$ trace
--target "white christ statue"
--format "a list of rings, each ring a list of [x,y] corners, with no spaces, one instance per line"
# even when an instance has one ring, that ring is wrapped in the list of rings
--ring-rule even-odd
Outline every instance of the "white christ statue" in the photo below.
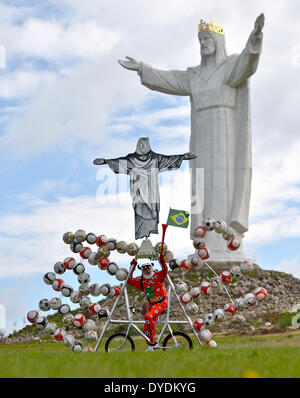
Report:
[[[198,156],[190,165],[191,173],[191,236],[195,227],[202,224],[206,217],[224,221],[233,228],[236,236],[242,238],[248,229],[249,205],[250,199],[252,167],[250,104],[249,84],[251,76],[256,72],[262,48],[264,17],[262,13],[256,20],[254,28],[241,54],[227,55],[224,30],[213,21],[209,23],[200,21],[198,36],[201,48],[201,64],[183,71],[178,70],[162,71],[130,57],[118,61],[124,68],[138,72],[142,84],[149,88],[163,93],[190,97],[191,105],[191,125],[190,150]],[[242,246],[229,257],[225,241],[216,234],[210,233],[207,238],[207,245],[212,251],[211,261],[242,260],[245,256]],[[204,195],[200,192],[204,187]],[[204,173],[198,171],[204,168]]]

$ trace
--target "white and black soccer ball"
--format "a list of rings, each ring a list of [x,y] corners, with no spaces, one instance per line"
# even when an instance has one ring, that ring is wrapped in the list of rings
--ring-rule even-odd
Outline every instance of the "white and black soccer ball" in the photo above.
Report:
[[[90,288],[91,287],[87,284],[81,284],[79,287],[79,293],[83,296],[87,296],[91,293]]]
[[[75,237],[76,241],[80,242],[84,242],[86,239],[87,234],[86,233],[84,230],[80,229],[75,232]]]
[[[39,306],[40,310],[45,311],[49,311],[51,309],[50,302],[48,299],[41,299],[39,302]]]
[[[86,241],[90,244],[95,244],[97,240],[97,236],[93,233],[88,233],[86,236]]]
[[[93,252],[91,253],[90,253],[88,257],[88,261],[90,265],[97,265],[100,258],[99,254],[97,252]]]
[[[225,240],[228,241],[232,239],[233,237],[234,239],[234,232],[232,228],[231,227],[227,227],[222,235]]]
[[[117,248],[117,241],[118,240],[114,239],[111,238],[107,240],[106,247],[111,251],[116,250]]]
[[[84,298],[83,296],[79,302],[80,308],[85,309],[86,309],[90,306],[91,302],[91,299],[89,297],[85,296]]]
[[[111,285],[109,284],[104,284],[100,286],[100,293],[104,296],[108,296],[111,289]]]
[[[240,309],[238,310],[243,310],[245,308],[246,304],[245,300],[241,298],[237,298],[234,300],[234,304],[235,308]]]
[[[106,270],[110,276],[111,274],[112,276],[116,274],[119,268],[117,264],[113,262],[112,262],[107,266]]]
[[[190,293],[193,298],[197,298],[201,295],[201,291],[199,287],[195,287],[191,289]]]
[[[66,334],[63,338],[63,344],[68,347],[71,347],[75,342],[75,338],[74,336],[70,334]]]
[[[70,313],[71,309],[69,305],[67,304],[63,304],[59,307],[58,312],[59,314],[64,315]]]
[[[246,305],[251,306],[255,305],[256,301],[256,297],[253,293],[249,293],[244,296],[244,300],[246,304]]]
[[[211,330],[205,329],[200,331],[200,336],[201,340],[205,341],[206,342],[210,340],[212,336],[211,332],[209,331]]]
[[[127,253],[131,256],[135,256],[137,253],[139,248],[137,244],[135,243],[129,243],[127,246]]]
[[[52,335],[52,333],[53,335],[56,329],[57,329],[57,325],[53,322],[50,322],[46,324],[45,328],[45,332]]]
[[[88,331],[93,330],[96,328],[95,322],[93,320],[89,319],[87,319],[86,322],[85,322],[83,327],[84,331]]]
[[[98,336],[96,331],[94,330],[90,330],[86,332],[84,338],[85,336],[85,338],[88,342],[93,343],[97,341]]]
[[[193,245],[195,249],[200,250],[198,249],[206,247],[206,243],[205,242],[202,238],[196,237],[195,237],[193,241]]]
[[[73,323],[74,316],[70,313],[69,313],[65,315],[64,315],[62,319],[62,323],[66,326],[71,326]]]
[[[226,317],[225,313],[223,309],[216,309],[214,312],[214,317],[215,321],[220,322],[224,321]]]
[[[63,274],[66,270],[66,269],[63,263],[62,262],[58,262],[54,264],[54,270],[56,274]]]
[[[241,270],[243,274],[248,274],[253,271],[254,265],[253,267],[253,263],[249,260],[244,260],[246,261],[243,261],[240,265]]]
[[[35,323],[39,329],[44,329],[47,323],[46,317],[42,316],[38,316],[35,321]]]
[[[216,221],[214,225],[214,231],[219,234],[223,234],[225,231],[227,227],[226,223],[224,222],[226,221],[219,220],[221,221]]]
[[[230,273],[233,279],[234,278],[239,278],[241,276],[242,272],[240,267],[238,266],[234,266],[230,269]]]
[[[85,272],[85,268],[84,264],[80,263],[78,263],[73,267],[73,271],[75,275],[77,275],[81,274]]]
[[[92,296],[99,296],[101,293],[101,288],[99,284],[95,283],[91,285],[90,288],[90,292]]]
[[[65,234],[64,232],[63,239],[64,243],[69,244],[70,244],[74,241],[75,237],[73,233],[71,232],[66,232]]]
[[[78,275],[78,282],[84,284],[88,284],[86,283],[90,282],[90,275],[88,273],[84,272]]]
[[[204,320],[205,326],[211,326],[215,323],[214,316],[212,313],[208,313],[210,314],[205,315]]]
[[[182,282],[178,282],[175,286],[175,292],[179,295],[183,294],[183,293],[187,292],[188,288],[186,284],[187,283]]]
[[[127,276],[128,276],[128,272],[126,268],[119,268],[116,273],[115,276],[118,281],[122,281],[126,280]]]
[[[59,310],[58,309],[62,304],[62,302],[60,298],[56,297],[55,297],[50,300],[50,305],[51,309],[55,310]]]
[[[211,218],[209,218],[205,220],[203,224],[203,225],[207,232],[208,231],[212,231],[214,228],[215,220]]]
[[[98,317],[99,319],[108,318],[110,315],[110,311],[106,308],[104,307],[103,309],[102,307],[98,313]]]
[[[76,353],[82,352],[84,348],[83,344],[79,341],[75,341],[72,346],[72,351],[74,352],[78,352]]]
[[[83,248],[83,247],[82,243],[75,240],[70,246],[70,250],[74,253],[79,253]]]
[[[197,314],[197,313],[199,309],[196,303],[192,302],[188,304],[187,304],[185,308],[187,313],[190,315],[194,315]]]
[[[49,285],[53,285],[52,284],[56,278],[56,276],[53,272],[49,272],[45,274],[43,278],[44,282]]]
[[[169,267],[172,271],[178,268],[180,268],[180,261],[177,259],[172,259],[169,263]]]
[[[79,302],[82,297],[81,293],[78,291],[73,291],[70,296],[70,298],[71,302],[75,303],[79,303]]]
[[[64,285],[61,290],[61,294],[65,297],[70,297],[70,296],[73,291],[73,290],[72,286],[68,285]]]
[[[222,285],[221,279],[218,277],[213,277],[210,281],[210,283],[211,287],[216,288],[220,288]]]
[[[127,247],[127,243],[124,241],[119,241],[118,243],[117,241],[116,247],[117,251],[121,254],[122,254],[126,253]]]

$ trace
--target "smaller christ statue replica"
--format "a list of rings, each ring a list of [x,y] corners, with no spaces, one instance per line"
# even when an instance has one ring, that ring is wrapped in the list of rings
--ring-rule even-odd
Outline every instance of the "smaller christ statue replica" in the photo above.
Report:
[[[158,234],[158,229],[160,205],[158,174],[161,172],[179,169],[183,160],[191,160],[197,157],[194,153],[187,153],[180,155],[169,155],[159,154],[152,151],[148,137],[142,137],[137,141],[136,151],[125,156],[113,159],[107,159],[99,158],[94,160],[94,165],[102,165],[107,164],[114,173],[128,174],[130,177],[130,194],[132,198],[135,215],[135,239],[144,238],[148,238],[151,234]]]

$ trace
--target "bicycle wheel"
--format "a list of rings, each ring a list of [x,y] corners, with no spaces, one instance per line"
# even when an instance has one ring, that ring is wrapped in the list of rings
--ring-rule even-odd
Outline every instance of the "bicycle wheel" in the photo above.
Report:
[[[126,333],[118,333],[111,335],[106,342],[105,346],[105,350],[108,352],[116,352],[120,351],[125,352],[130,352],[135,350],[135,346],[134,342],[130,336],[125,334]]]
[[[182,332],[175,332],[172,334],[168,334],[164,340],[163,345],[163,350],[172,349],[187,349],[191,350],[193,348],[193,344],[191,339],[189,336]]]

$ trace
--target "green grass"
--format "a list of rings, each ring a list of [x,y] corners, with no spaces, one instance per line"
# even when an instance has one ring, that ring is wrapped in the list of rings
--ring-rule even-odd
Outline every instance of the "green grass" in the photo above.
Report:
[[[85,353],[77,354],[72,352],[60,343],[32,343],[28,344],[18,343],[8,345],[0,344],[0,377],[140,377],[161,377],[165,378],[184,377],[300,377],[300,334],[290,334],[277,336],[243,337],[229,336],[215,338],[219,346],[216,350],[198,347],[191,351],[177,350],[165,352],[161,351],[150,353],[145,352],[145,344],[142,339],[134,338],[136,345],[136,351],[132,353],[104,353],[102,348],[98,353]]]

